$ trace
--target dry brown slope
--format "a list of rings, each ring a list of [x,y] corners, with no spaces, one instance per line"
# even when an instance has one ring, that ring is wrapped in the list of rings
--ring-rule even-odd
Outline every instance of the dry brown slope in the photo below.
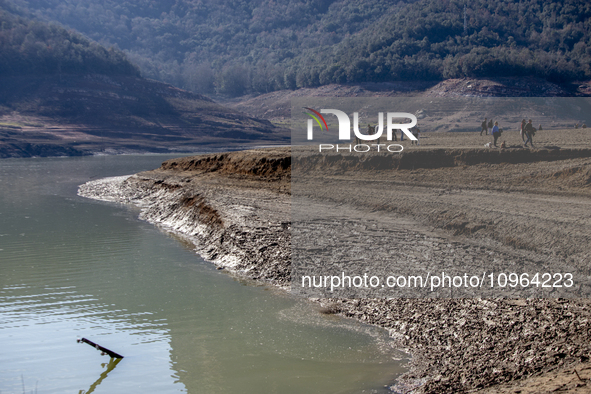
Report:
[[[304,97],[396,97],[400,96],[427,97],[460,97],[464,96],[493,97],[552,97],[589,96],[591,92],[591,83],[587,82],[574,85],[560,85],[536,78],[461,78],[459,79],[450,79],[439,82],[429,81],[406,81],[375,83],[364,83],[344,85],[331,84],[314,88],[303,88],[295,90],[284,90],[253,96],[247,96],[231,99],[219,97],[219,100],[230,107],[249,114],[283,124],[288,121],[291,115],[291,100]]]
[[[30,76],[6,77],[0,78],[0,157],[50,156],[64,154],[87,154],[91,152],[106,152],[113,153],[130,151],[153,152],[181,151],[188,152],[212,148],[284,143],[290,139],[288,130],[275,127],[268,121],[251,117],[232,109],[227,108],[206,97],[188,92],[160,82],[134,77],[97,75]]]

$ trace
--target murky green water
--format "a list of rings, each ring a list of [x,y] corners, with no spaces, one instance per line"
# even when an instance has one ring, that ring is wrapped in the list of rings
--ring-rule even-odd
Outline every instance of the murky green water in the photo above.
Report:
[[[121,205],[97,202],[76,196],[77,185],[98,177],[123,175],[157,167],[166,156],[113,156],[105,157],[35,159],[12,159],[0,161],[0,393],[161,393],[178,392],[201,393],[344,393],[379,392],[401,372],[400,353],[392,350],[385,332],[353,322],[317,313],[313,306],[271,288],[245,283],[215,269],[178,240],[137,219],[137,211]],[[75,341],[83,336],[126,357],[115,364],[90,346]]]

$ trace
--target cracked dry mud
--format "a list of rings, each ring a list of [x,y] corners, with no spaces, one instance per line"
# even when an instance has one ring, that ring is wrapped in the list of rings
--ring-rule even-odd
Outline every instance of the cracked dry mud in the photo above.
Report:
[[[395,258],[411,263],[452,261],[457,265],[493,268],[513,260],[517,264],[563,264],[587,275],[591,251],[591,154],[584,150],[563,151],[562,156],[551,157],[542,149],[522,153],[529,156],[525,162],[511,163],[517,149],[473,164],[466,157],[483,157],[490,154],[474,147],[441,152],[425,146],[407,153],[397,167],[379,168],[380,158],[362,163],[340,172],[323,161],[297,190],[290,188],[290,164],[298,165],[298,155],[292,160],[288,149],[263,150],[169,160],[158,170],[112,180],[90,182],[80,188],[80,195],[123,202],[134,202],[142,207],[143,218],[189,238],[204,257],[241,274],[287,287],[291,273],[291,242],[290,191],[306,202],[307,212],[315,220],[314,209],[327,207],[342,220],[351,212],[369,218],[362,227],[352,221],[350,232],[360,240],[350,248],[363,248],[371,259],[379,260],[379,248],[366,248],[363,238],[378,235],[393,239]],[[410,370],[392,390],[430,393],[487,391],[491,393],[563,391],[590,392],[589,372],[585,369],[591,353],[591,305],[585,298],[557,299],[522,298],[528,294],[519,293],[519,298],[453,298],[433,299],[399,298],[319,298],[325,313],[338,313],[387,328],[399,345],[413,354]],[[320,220],[316,231],[322,233],[340,221]],[[451,164],[437,167],[430,158],[446,156]],[[329,256],[335,264],[344,259],[342,255]],[[344,156],[330,158],[332,162],[349,159]],[[591,146],[590,141],[581,138],[580,145]],[[348,181],[347,194],[341,189]],[[349,171],[357,177],[351,182]],[[576,367],[582,379],[573,373]],[[395,216],[395,223],[385,220]]]

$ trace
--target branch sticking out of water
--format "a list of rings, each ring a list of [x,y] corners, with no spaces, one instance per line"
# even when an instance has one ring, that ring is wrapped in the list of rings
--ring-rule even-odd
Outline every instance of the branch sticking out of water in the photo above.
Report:
[[[102,354],[107,354],[112,358],[117,358],[121,359],[125,357],[121,355],[108,349],[101,346],[85,338],[80,339],[76,342],[81,342],[86,343],[94,347],[102,352]]]

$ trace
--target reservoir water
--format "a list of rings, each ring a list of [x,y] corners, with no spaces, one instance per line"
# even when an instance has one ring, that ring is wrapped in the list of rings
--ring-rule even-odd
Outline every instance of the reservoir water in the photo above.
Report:
[[[0,160],[0,389],[1,393],[222,393],[379,393],[403,371],[405,355],[395,350],[385,331],[345,319],[320,314],[314,305],[273,288],[242,280],[216,269],[193,252],[188,245],[153,226],[137,219],[138,211],[132,207],[89,200],[76,195],[77,186],[91,179],[129,174],[158,167],[168,157],[160,155],[72,157]],[[119,363],[75,339],[86,338],[125,356]]]

